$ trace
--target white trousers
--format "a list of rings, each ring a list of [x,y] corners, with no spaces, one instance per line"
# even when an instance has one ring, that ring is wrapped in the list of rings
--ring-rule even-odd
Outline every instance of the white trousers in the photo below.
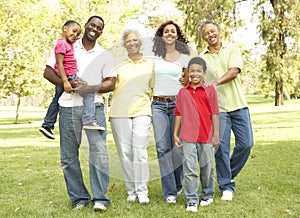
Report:
[[[123,177],[126,185],[126,189],[129,196],[148,195],[148,190],[147,186],[149,179],[148,154],[147,149],[149,142],[149,134],[151,123],[151,116],[137,116],[139,117],[127,118],[110,118],[112,131],[115,143],[117,148],[122,169]]]

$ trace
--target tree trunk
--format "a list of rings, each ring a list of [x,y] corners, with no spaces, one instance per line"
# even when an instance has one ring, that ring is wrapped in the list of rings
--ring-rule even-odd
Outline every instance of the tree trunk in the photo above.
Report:
[[[20,106],[21,98],[22,97],[18,96],[18,100],[16,112],[15,123],[16,124],[18,124],[19,110]]]
[[[283,84],[282,82],[278,82],[277,80],[275,87],[275,106],[285,105],[284,104],[284,97],[283,88]]]

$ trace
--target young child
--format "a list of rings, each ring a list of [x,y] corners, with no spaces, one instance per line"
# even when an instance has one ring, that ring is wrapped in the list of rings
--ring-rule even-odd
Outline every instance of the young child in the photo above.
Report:
[[[62,26],[62,37],[58,39],[54,50],[55,52],[56,63],[54,69],[58,75],[63,81],[63,87],[56,86],[55,90],[55,94],[51,103],[48,109],[42,125],[39,130],[48,138],[55,139],[55,137],[52,131],[54,129],[54,125],[56,121],[59,109],[58,100],[64,91],[71,94],[74,90],[71,85],[69,81],[74,79],[79,78],[77,74],[77,64],[76,60],[74,56],[74,51],[73,44],[79,37],[81,33],[81,27],[79,23],[73,20],[69,20]],[[82,119],[83,119],[83,129],[90,129],[105,130],[105,128],[97,125],[95,121],[94,112],[95,114],[94,97],[95,93],[88,93],[83,96],[83,103],[84,103]]]
[[[205,61],[199,57],[194,57],[189,61],[188,66],[189,84],[185,87],[180,89],[176,101],[175,115],[176,115],[174,130],[174,141],[177,147],[183,147],[184,161],[183,165],[184,179],[184,190],[187,202],[187,206],[186,211],[198,212],[199,199],[198,195],[199,179],[197,163],[199,160],[200,170],[200,179],[202,186],[200,206],[207,206],[213,202],[214,194],[214,170],[213,161],[214,149],[219,143],[219,122],[218,117],[219,111],[217,94],[214,86],[210,85],[211,86],[206,85],[203,79],[207,68]],[[180,131],[180,137],[178,136]]]

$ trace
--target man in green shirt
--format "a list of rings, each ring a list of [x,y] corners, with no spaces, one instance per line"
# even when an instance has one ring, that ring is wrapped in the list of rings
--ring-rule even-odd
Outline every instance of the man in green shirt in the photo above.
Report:
[[[220,37],[220,32],[217,24],[210,21],[205,21],[200,28],[200,31],[203,39],[207,42],[208,47],[199,55],[204,58],[208,65],[206,81],[211,81],[214,86],[215,84],[218,95],[220,112],[219,117],[219,124],[220,144],[215,153],[216,168],[219,187],[222,192],[221,200],[231,201],[235,190],[235,184],[234,179],[243,168],[249,156],[251,148],[253,145],[253,134],[249,111],[246,99],[242,91],[241,83],[238,75],[241,71],[242,67],[242,58],[239,48],[235,45],[221,42]],[[235,147],[231,156],[230,155],[230,147],[231,129],[235,136]]]

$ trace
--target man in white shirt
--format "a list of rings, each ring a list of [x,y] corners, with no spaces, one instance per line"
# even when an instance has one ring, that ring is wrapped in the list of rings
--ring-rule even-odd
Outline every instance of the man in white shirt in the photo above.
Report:
[[[111,201],[106,197],[107,188],[109,180],[109,166],[108,155],[106,145],[106,131],[88,130],[85,131],[89,142],[89,167],[90,181],[93,197],[89,193],[84,183],[79,160],[79,148],[81,143],[82,131],[82,115],[83,99],[75,90],[75,93],[63,93],[59,100],[59,115],[60,146],[61,164],[69,196],[72,203],[75,209],[81,209],[92,201],[94,204],[94,211],[104,211]],[[98,44],[97,40],[102,33],[104,26],[104,20],[98,16],[91,16],[85,25],[85,30],[83,38],[74,43],[74,51],[77,62],[79,77],[86,82],[89,86],[94,88],[97,93],[95,98],[96,114],[97,123],[106,128],[106,121],[104,111],[103,99],[100,93],[105,93],[114,90],[116,78],[116,73],[114,69],[114,62],[111,53]],[[54,65],[48,63],[43,76],[52,83],[56,85],[62,85],[62,81],[54,72],[52,68]],[[81,83],[77,80],[71,80],[74,86]]]

